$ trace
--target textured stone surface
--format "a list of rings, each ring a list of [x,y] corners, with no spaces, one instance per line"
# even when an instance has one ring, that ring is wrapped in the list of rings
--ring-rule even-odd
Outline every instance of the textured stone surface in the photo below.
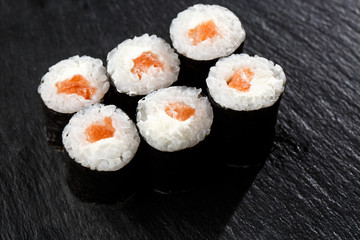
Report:
[[[65,153],[55,151],[47,145],[44,128],[45,123],[41,99],[36,92],[40,79],[50,66],[62,59],[78,54],[106,59],[106,54],[121,41],[146,32],[156,34],[169,42],[168,27],[178,12],[195,3],[195,1],[9,1],[1,0],[0,6],[0,107],[1,111],[0,124],[0,239],[7,239],[360,239],[360,233],[360,127],[360,79],[359,75],[360,49],[360,2],[355,0],[303,1],[268,0],[260,1],[217,1],[218,4],[229,8],[240,18],[248,35],[242,51],[251,54],[256,54],[273,60],[284,68],[288,81],[280,106],[273,147],[264,166],[258,168],[240,169],[210,186],[191,193],[172,195],[161,195],[149,192],[142,193],[126,205],[116,204],[111,205],[82,202],[70,192],[66,180]]]

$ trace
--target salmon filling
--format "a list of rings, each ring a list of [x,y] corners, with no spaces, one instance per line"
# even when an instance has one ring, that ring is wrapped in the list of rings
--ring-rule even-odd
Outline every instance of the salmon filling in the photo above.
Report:
[[[149,51],[145,52],[143,52],[140,56],[134,59],[133,60],[134,65],[131,71],[133,74],[137,74],[139,78],[140,80],[141,78],[143,73],[146,73],[150,67],[158,68],[162,70],[164,70],[164,66],[162,62],[159,60],[157,55]]]
[[[112,118],[110,117],[105,117],[102,124],[96,123],[92,124],[88,127],[87,127],[85,131],[86,139],[88,142],[93,143],[102,139],[110,138],[114,136],[115,129],[112,124]]]
[[[186,120],[195,114],[195,109],[185,104],[181,103],[171,103],[167,105],[165,109],[166,114],[171,117],[180,121],[184,121]]]
[[[195,45],[195,46],[204,41],[207,39],[211,39],[219,35],[220,35],[217,29],[217,27],[213,20],[209,20],[209,21],[204,22],[196,26],[195,28],[188,30],[188,36],[192,41],[193,45]]]
[[[251,86],[251,80],[253,79],[254,73],[248,68],[241,68],[240,70],[236,71],[229,81],[227,82],[228,86],[242,92],[245,92],[249,90]]]
[[[58,89],[58,93],[64,93],[68,95],[72,94],[76,94],[83,97],[87,100],[91,99],[91,98],[96,91],[96,88],[91,86],[88,80],[85,79],[82,75],[78,74],[77,74],[72,77],[72,78],[64,80],[64,81],[56,83],[55,85]]]

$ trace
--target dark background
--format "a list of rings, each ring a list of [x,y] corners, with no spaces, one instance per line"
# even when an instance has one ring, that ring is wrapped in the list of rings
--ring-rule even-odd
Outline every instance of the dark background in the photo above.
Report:
[[[360,63],[360,2],[356,0],[302,1],[273,0],[253,1],[203,1],[203,3],[216,3],[230,9],[240,18],[247,33],[243,51],[250,54],[256,54],[270,59],[282,66],[287,76],[287,86],[280,105],[273,147],[264,165],[260,168],[239,170],[235,176],[219,179],[216,184],[186,194],[164,195],[153,193],[141,194],[127,204],[100,204],[83,202],[71,193],[66,182],[65,153],[56,151],[48,146],[45,135],[42,102],[37,92],[39,81],[50,66],[61,60],[74,55],[87,55],[105,60],[108,52],[123,40],[145,33],[155,34],[169,42],[169,25],[177,13],[192,5],[196,1],[69,1],[10,1],[0,0],[0,110],[0,239],[360,239],[360,153],[359,149],[360,83],[359,71]]]

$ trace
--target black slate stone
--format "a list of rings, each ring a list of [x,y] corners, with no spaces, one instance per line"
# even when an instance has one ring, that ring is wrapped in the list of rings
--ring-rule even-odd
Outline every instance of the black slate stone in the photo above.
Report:
[[[130,201],[109,204],[83,201],[72,193],[67,182],[67,154],[53,149],[46,140],[46,118],[37,88],[41,78],[50,66],[61,60],[77,54],[93,56],[105,61],[107,53],[123,40],[145,33],[156,34],[170,43],[168,30],[172,19],[181,11],[197,2],[188,0],[174,1],[92,1],[88,0],[72,1],[4,1],[0,2],[0,110],[0,239],[360,239],[360,104],[360,80],[359,73],[360,51],[360,2],[355,0],[301,1],[270,0],[256,1],[204,1],[204,3],[216,3],[232,10],[241,20],[247,33],[243,52],[269,58],[283,67],[287,76],[287,85],[280,104],[272,147],[263,165],[246,168],[231,168],[215,182],[194,191],[179,194],[163,195],[147,190],[139,192]],[[139,180],[147,183],[149,178],[146,174]]]

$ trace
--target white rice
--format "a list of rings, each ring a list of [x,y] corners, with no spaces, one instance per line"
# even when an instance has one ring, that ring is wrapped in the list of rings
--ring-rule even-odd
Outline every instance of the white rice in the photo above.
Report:
[[[61,61],[49,68],[49,71],[42,77],[41,82],[38,88],[38,91],[42,99],[47,107],[57,112],[64,113],[73,113],[85,107],[100,101],[108,90],[110,85],[106,74],[106,70],[101,60],[85,56],[80,57],[78,56],[74,56]],[[72,94],[58,93],[58,88],[56,87],[56,83],[69,79],[78,74],[82,75],[86,80],[90,82],[90,86],[96,88],[95,92],[91,97],[91,99],[86,99],[82,96],[78,95],[74,93]]]
[[[67,125],[64,129],[62,135],[64,146],[71,158],[85,167],[87,167],[93,170],[104,171],[114,171],[118,170],[130,162],[137,150],[140,142],[140,138],[135,125],[123,111],[113,105],[94,104],[93,105],[81,110],[72,117]],[[91,124],[103,122],[105,117],[111,117],[113,127],[116,129],[113,137],[102,139],[92,143],[87,141],[86,130]]]
[[[107,70],[118,91],[121,93],[125,93],[129,95],[144,95],[161,88],[168,87],[177,80],[180,68],[179,69],[180,62],[177,55],[170,45],[160,38],[155,35],[144,34],[144,35],[123,41],[118,46],[108,53],[107,60]],[[130,72],[134,65],[133,60],[140,56],[143,53],[148,51],[157,55],[158,59],[164,66],[164,70],[154,67],[150,67],[147,72],[143,73],[140,80],[138,75]]]
[[[174,48],[183,55],[189,58],[197,60],[209,60],[230,55],[232,53],[238,48],[245,39],[245,32],[240,21],[236,15],[226,8],[216,5],[209,5],[197,4],[179,13],[176,18],[172,22],[170,28],[170,35]],[[194,45],[191,38],[189,38],[188,33],[189,30],[194,28],[200,24],[209,20],[213,20],[220,34],[211,39],[207,39],[201,42],[197,45]]]
[[[137,109],[137,125],[141,134],[147,142],[150,145],[156,149],[162,151],[171,152],[193,147],[201,141],[210,133],[210,129],[213,121],[213,113],[212,108],[207,98],[201,95],[201,89],[181,86],[177,86],[159,90],[150,94],[139,101]],[[183,103],[195,109],[195,114],[186,120],[184,121],[180,121],[166,114],[165,109],[169,103]]]
[[[210,94],[214,101],[223,107],[239,111],[249,111],[272,106],[278,99],[284,90],[286,81],[286,78],[283,69],[278,65],[262,57],[256,56],[252,57],[246,54],[235,54],[228,57],[220,59],[215,66],[211,68],[208,77],[206,81]],[[250,83],[251,85],[249,91],[239,91],[228,86],[227,82],[229,81],[236,71],[244,67],[249,68],[254,74],[254,75]]]

